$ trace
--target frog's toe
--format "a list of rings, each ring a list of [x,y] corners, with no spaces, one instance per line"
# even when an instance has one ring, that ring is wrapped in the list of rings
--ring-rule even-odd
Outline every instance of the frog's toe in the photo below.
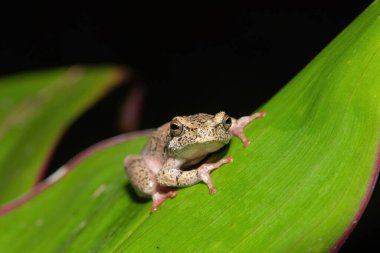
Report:
[[[216,193],[217,191],[217,190],[214,186],[210,188],[209,189],[209,194],[212,195]]]
[[[152,213],[156,211],[161,204],[169,198],[174,198],[176,195],[176,191],[170,191],[168,192],[163,193],[161,192],[157,192],[153,193],[152,197],[153,201],[152,208],[151,206],[150,212]]]

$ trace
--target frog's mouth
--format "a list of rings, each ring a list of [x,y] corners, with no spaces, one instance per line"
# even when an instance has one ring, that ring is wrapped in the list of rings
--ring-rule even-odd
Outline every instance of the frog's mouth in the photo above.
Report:
[[[196,159],[200,157],[203,157],[220,149],[228,143],[228,141],[207,141],[209,142],[199,143],[187,146],[184,148],[174,151],[175,155],[175,156],[186,159]]]

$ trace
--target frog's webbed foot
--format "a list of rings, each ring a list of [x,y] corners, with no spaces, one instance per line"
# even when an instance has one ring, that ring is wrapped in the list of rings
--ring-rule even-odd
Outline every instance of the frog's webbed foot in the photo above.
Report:
[[[236,120],[230,130],[230,134],[236,136],[242,140],[244,147],[247,147],[252,142],[245,136],[244,131],[245,127],[250,123],[255,120],[255,119],[264,117],[267,114],[264,112],[259,112],[249,116],[244,116]]]
[[[216,189],[213,184],[210,175],[210,173],[214,170],[218,168],[224,164],[232,162],[233,160],[231,156],[229,156],[222,159],[215,163],[207,163],[203,164],[196,170],[198,174],[198,176],[203,182],[207,184],[209,191],[210,194],[214,194],[216,191]]]
[[[160,205],[166,200],[169,198],[174,198],[176,195],[176,191],[161,192],[157,191],[152,194],[153,203],[151,209],[150,208],[150,213],[151,213],[155,212]]]

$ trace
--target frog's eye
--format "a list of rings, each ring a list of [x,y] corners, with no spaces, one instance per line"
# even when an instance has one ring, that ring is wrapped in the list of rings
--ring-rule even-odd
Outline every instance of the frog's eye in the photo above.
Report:
[[[171,123],[170,126],[170,131],[171,135],[175,137],[181,135],[183,129],[183,125],[179,123]]]
[[[232,124],[232,120],[231,117],[230,117],[227,115],[225,115],[225,116],[222,123],[223,123],[223,126],[225,130],[229,130]]]

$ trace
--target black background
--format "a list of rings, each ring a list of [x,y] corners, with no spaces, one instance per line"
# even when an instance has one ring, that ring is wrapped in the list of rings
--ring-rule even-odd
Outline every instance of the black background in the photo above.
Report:
[[[224,109],[231,115],[238,116],[250,113],[270,98],[298,72],[362,11],[370,4],[370,0],[344,1],[232,1],[228,3],[201,4],[192,2],[167,4],[146,2],[138,4],[131,2],[118,3],[110,1],[83,3],[59,2],[25,4],[17,3],[12,6],[2,6],[0,18],[0,75],[21,71],[75,64],[117,63],[134,68],[134,80],[117,89],[90,110],[70,128],[57,149],[51,167],[56,168],[82,149],[98,141],[122,132],[118,119],[121,105],[133,83],[142,83],[146,89],[140,128],[156,127],[174,116],[202,112],[214,113]],[[378,213],[380,197],[376,191],[361,221],[340,252],[372,252],[375,248],[379,227]]]

